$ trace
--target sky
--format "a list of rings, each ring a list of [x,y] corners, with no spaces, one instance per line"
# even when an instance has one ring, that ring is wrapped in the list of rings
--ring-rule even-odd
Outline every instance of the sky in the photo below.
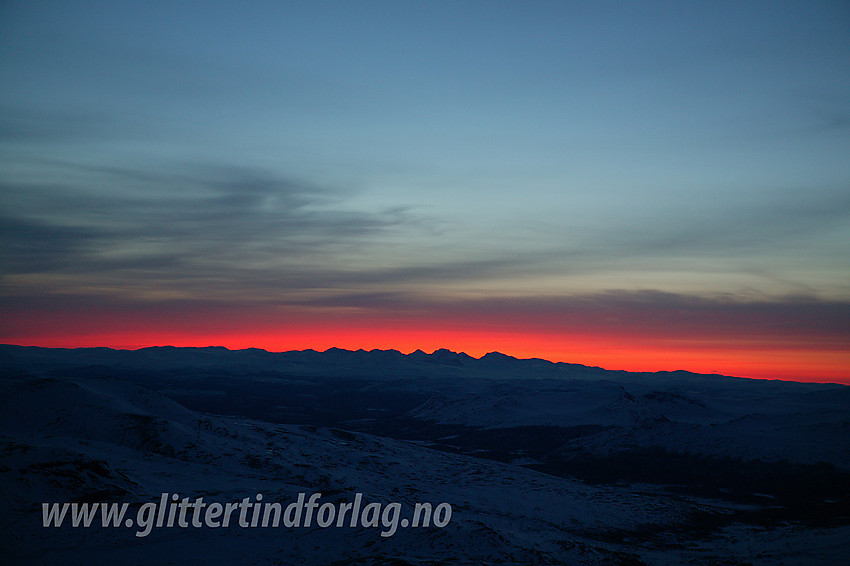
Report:
[[[312,348],[449,349],[479,356],[489,351],[628,370],[686,370],[753,377],[850,383],[850,8],[848,2],[473,2],[139,2],[3,2],[0,6],[0,310],[0,342],[25,345],[139,347],[152,345],[254,347],[277,351]]]

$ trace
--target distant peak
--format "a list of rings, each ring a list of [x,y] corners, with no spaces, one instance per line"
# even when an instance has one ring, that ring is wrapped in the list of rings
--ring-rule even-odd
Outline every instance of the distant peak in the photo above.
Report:
[[[493,351],[486,354],[480,359],[485,360],[513,360],[518,359],[511,356],[507,355],[497,351]]]

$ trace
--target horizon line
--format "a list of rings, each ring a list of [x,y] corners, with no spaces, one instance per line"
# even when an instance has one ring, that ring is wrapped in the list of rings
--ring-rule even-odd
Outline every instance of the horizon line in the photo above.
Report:
[[[818,378],[802,380],[734,375],[715,372],[701,372],[685,369],[645,371],[638,371],[622,369],[611,369],[601,366],[571,362],[557,361],[539,357],[519,357],[494,350],[477,357],[462,351],[456,351],[443,347],[434,349],[431,353],[419,348],[408,353],[394,348],[383,349],[375,348],[368,350],[364,348],[351,349],[332,346],[324,350],[319,350],[312,348],[285,350],[276,351],[258,347],[236,348],[231,348],[221,345],[191,346],[176,346],[169,344],[131,347],[95,346],[75,346],[69,347],[32,345],[0,343],[0,347],[7,346],[25,348],[37,348],[51,350],[87,350],[102,349],[115,351],[136,352],[149,349],[166,348],[182,350],[193,350],[213,349],[234,352],[261,351],[270,354],[281,354],[310,352],[321,354],[336,351],[355,353],[393,352],[405,357],[419,353],[430,357],[441,351],[479,361],[489,356],[497,355],[519,361],[540,361],[555,365],[568,365],[600,370],[608,372],[617,372],[635,374],[687,373],[693,375],[727,377],[739,379],[801,383],[814,383],[850,386],[850,375],[847,383],[835,381],[819,381]]]

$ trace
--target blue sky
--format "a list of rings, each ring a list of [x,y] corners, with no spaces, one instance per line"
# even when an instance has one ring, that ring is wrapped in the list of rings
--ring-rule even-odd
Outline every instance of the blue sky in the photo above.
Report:
[[[0,10],[0,172],[4,263],[2,285],[5,309],[50,310],[56,299],[72,305],[101,300],[168,310],[188,302],[216,305],[266,304],[273,308],[315,309],[319,319],[331,309],[374,316],[509,301],[545,301],[570,305],[607,296],[644,306],[648,292],[659,309],[680,309],[683,301],[714,301],[720,304],[835,304],[845,318],[850,295],[850,7],[842,2],[111,2],[5,2]],[[13,327],[8,339],[31,336]]]

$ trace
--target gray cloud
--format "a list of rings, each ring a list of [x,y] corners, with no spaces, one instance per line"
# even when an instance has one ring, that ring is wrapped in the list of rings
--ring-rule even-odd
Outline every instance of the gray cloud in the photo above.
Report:
[[[71,266],[76,254],[89,243],[97,240],[103,235],[94,230],[77,227],[57,225],[40,221],[1,215],[0,220],[0,255],[5,273],[44,271],[65,269]]]
[[[348,207],[352,193],[296,180],[284,179],[252,168],[196,164],[157,169],[53,163],[51,167],[68,170],[67,177],[85,179],[79,185],[4,185],[3,190],[2,244],[5,274],[55,274],[82,277],[94,285],[188,291],[231,297],[247,294],[292,304],[333,305],[364,305],[364,298],[392,294],[392,286],[479,280],[532,273],[564,255],[562,251],[529,250],[520,255],[495,251],[472,255],[464,246],[423,257],[399,256],[410,250],[387,252],[399,236],[413,236],[419,246],[427,249],[427,238],[439,234],[435,222],[403,206],[367,212]],[[322,291],[316,296],[287,296],[289,292]]]
[[[55,275],[129,292],[148,290],[231,299],[245,294],[263,300],[315,306],[379,306],[381,298],[413,304],[416,289],[439,295],[442,285],[515,279],[517,291],[536,278],[609,272],[671,269],[680,257],[723,262],[747,259],[750,272],[768,279],[782,278],[768,267],[771,254],[785,262],[796,253],[805,257],[804,239],[846,225],[850,215],[850,198],[844,190],[774,191],[772,198],[742,199],[739,204],[672,206],[678,213],[665,218],[661,204],[650,219],[644,216],[594,227],[579,241],[568,224],[550,240],[542,237],[511,247],[511,230],[475,235],[470,243],[448,234],[456,246],[428,249],[428,238],[442,235],[435,227],[440,219],[424,217],[408,207],[366,211],[352,207],[354,193],[278,176],[254,168],[196,163],[155,167],[92,166],[54,162],[49,166],[71,180],[65,185],[4,184],[0,193],[0,249],[4,275]],[[783,287],[804,290],[806,285],[789,280]],[[417,243],[409,246],[397,243],[406,238]],[[74,292],[57,288],[41,292]]]
[[[442,305],[442,309],[456,317],[480,321],[511,321],[551,332],[634,335],[638,331],[648,338],[664,336],[670,339],[710,339],[741,340],[742,344],[749,345],[763,339],[779,340],[786,339],[791,343],[807,342],[829,349],[846,350],[850,339],[850,301],[825,300],[804,296],[767,297],[730,294],[699,296],[651,290],[638,291],[615,290],[606,292],[559,296],[493,297]]]
[[[139,283],[133,279],[153,275],[159,282],[184,279],[227,278],[265,269],[278,274],[301,264],[308,269],[326,260],[330,270],[337,253],[364,244],[365,240],[384,232],[408,230],[423,221],[403,208],[370,212],[348,209],[344,193],[274,176],[246,168],[197,166],[157,172],[115,168],[76,171],[87,178],[87,186],[4,185],[3,190],[2,244],[5,274],[57,271],[113,278],[128,277],[128,283]]]

